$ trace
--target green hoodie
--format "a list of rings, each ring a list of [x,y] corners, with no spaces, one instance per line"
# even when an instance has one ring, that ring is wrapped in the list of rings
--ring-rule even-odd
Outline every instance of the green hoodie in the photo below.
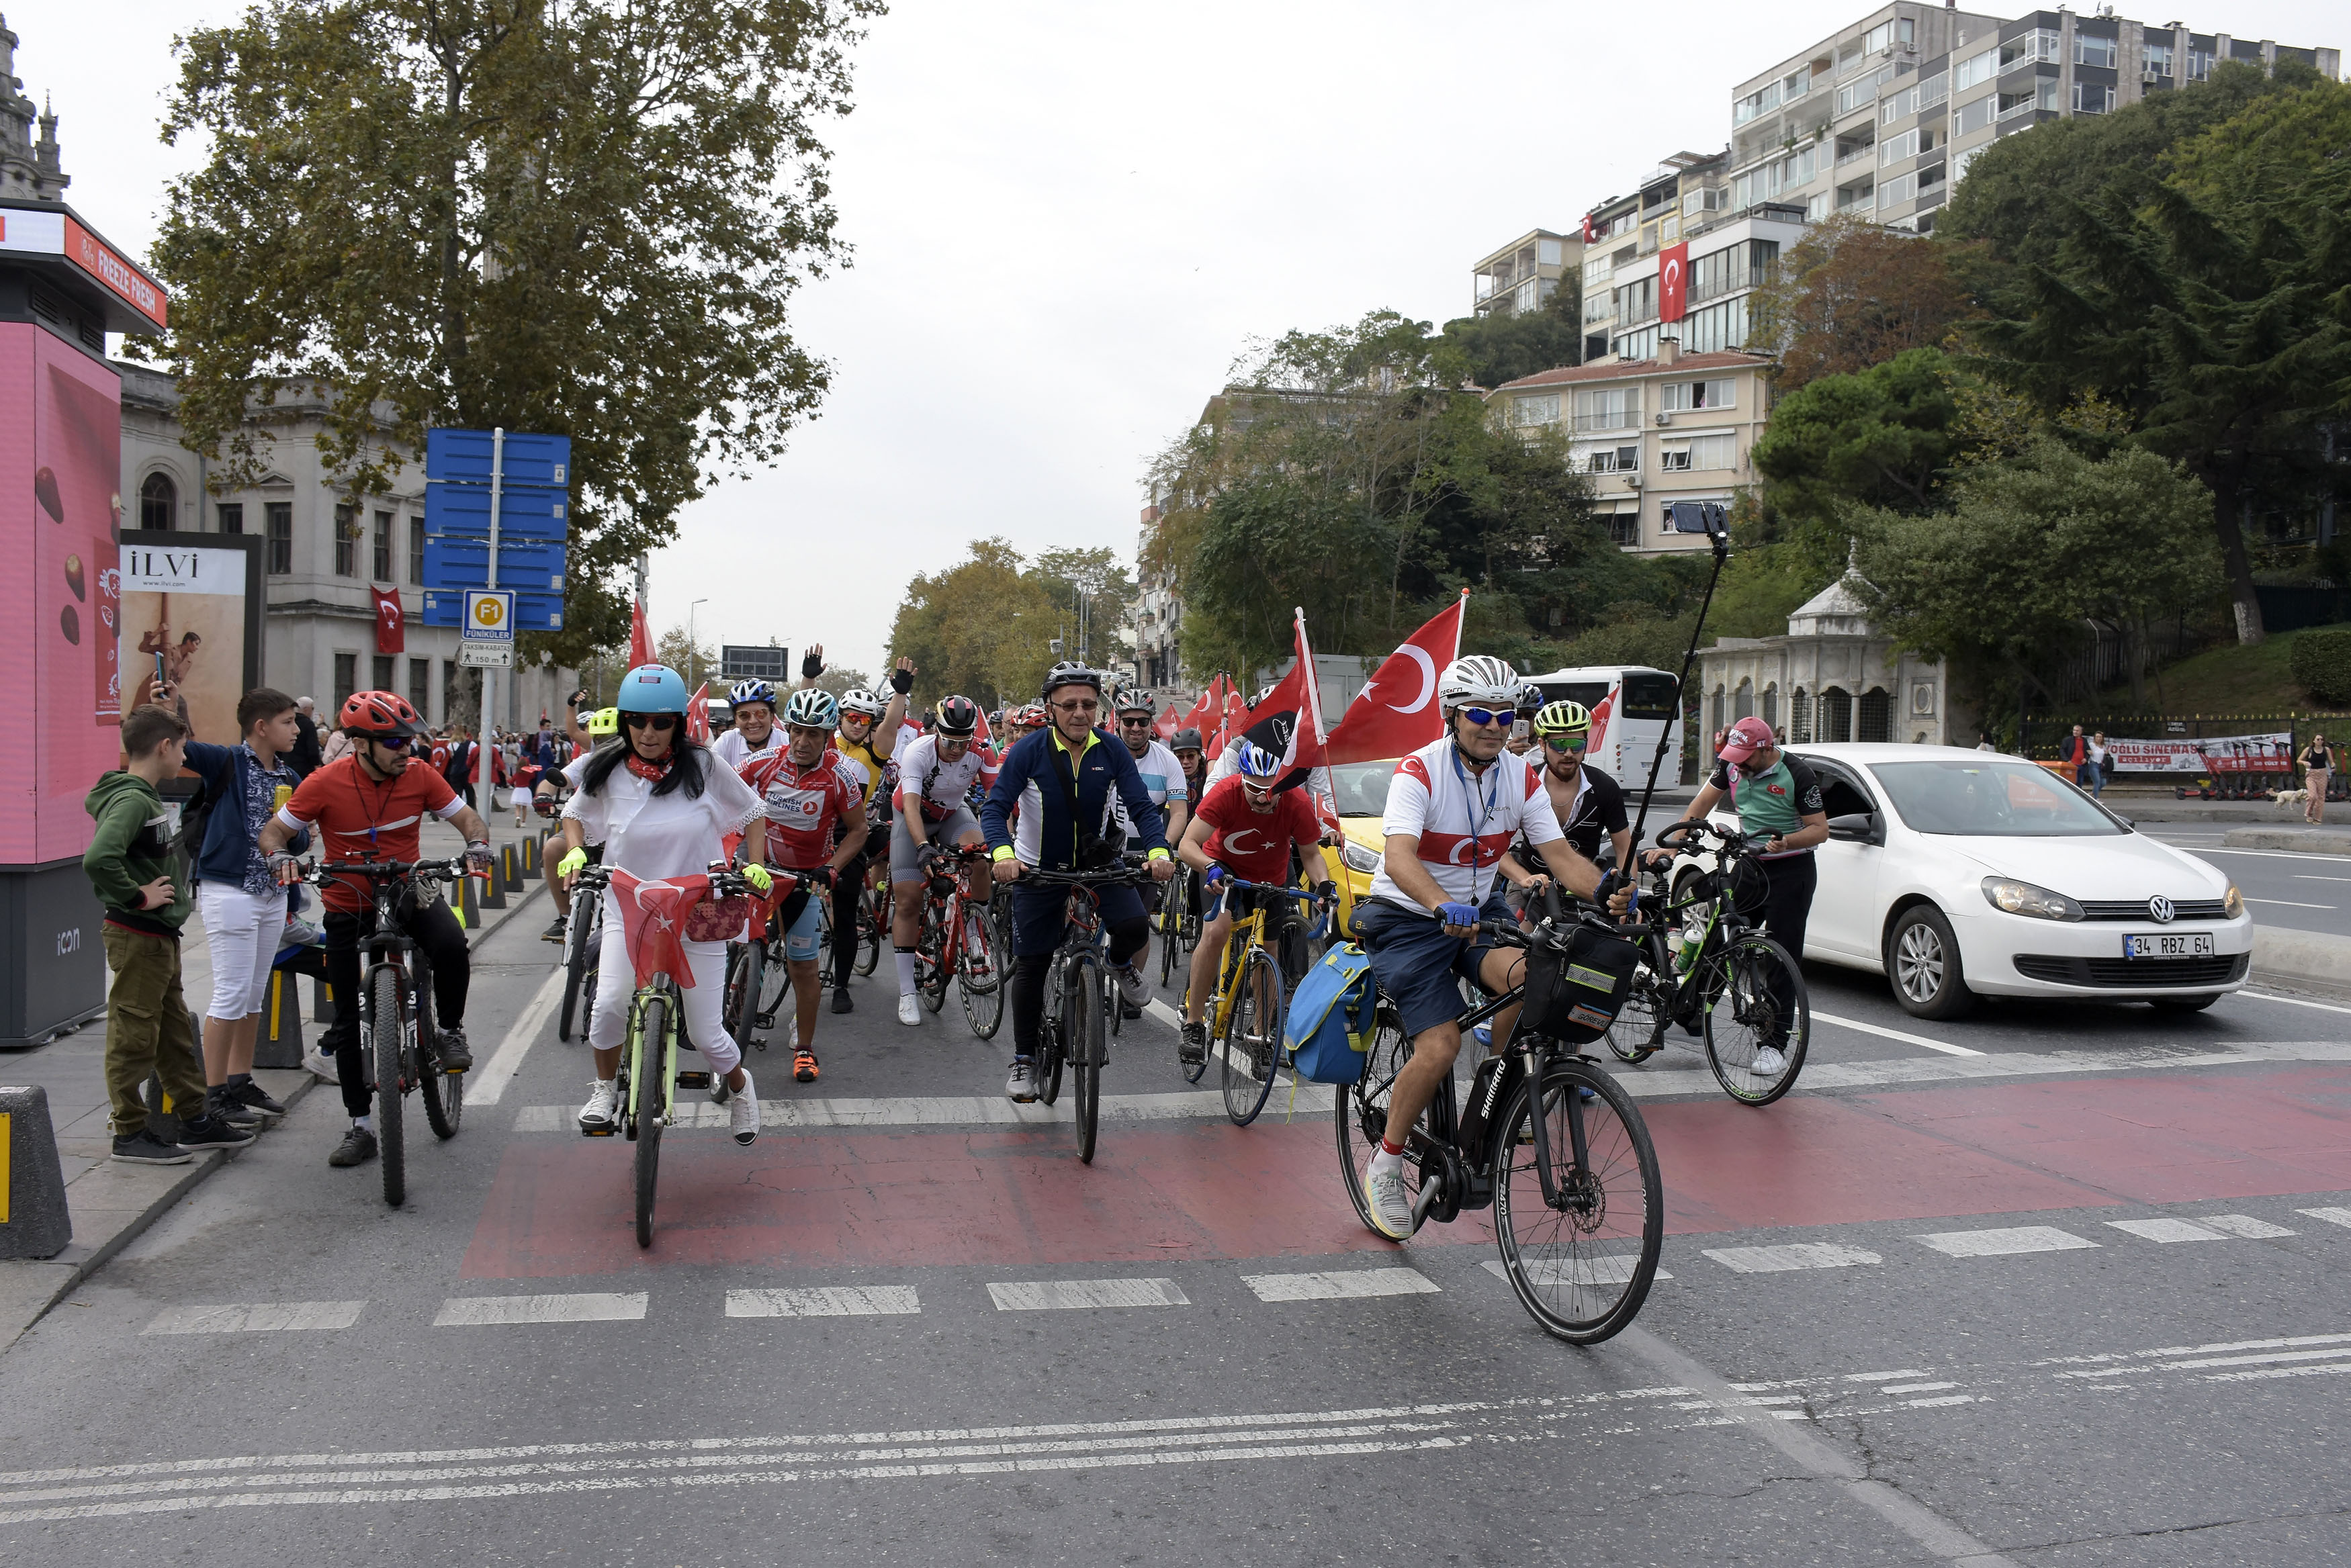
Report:
[[[189,914],[193,882],[181,869],[172,847],[172,819],[156,788],[137,775],[120,770],[104,773],[85,800],[85,808],[96,821],[94,841],[83,857],[83,867],[110,921],[138,929],[175,936]],[[167,874],[174,879],[175,899],[170,906],[141,910],[138,888]]]

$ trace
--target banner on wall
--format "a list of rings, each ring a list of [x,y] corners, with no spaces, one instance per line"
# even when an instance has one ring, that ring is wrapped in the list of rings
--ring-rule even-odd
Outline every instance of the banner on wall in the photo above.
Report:
[[[2198,739],[2108,739],[2108,768],[2113,772],[2223,773],[2282,773],[2291,771],[2293,742],[2291,732]]]

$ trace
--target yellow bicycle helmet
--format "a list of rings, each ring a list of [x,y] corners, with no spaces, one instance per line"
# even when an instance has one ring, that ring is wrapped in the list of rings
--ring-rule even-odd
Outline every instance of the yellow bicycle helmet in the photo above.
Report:
[[[1590,728],[1590,716],[1583,705],[1569,701],[1551,702],[1540,709],[1533,721],[1533,730],[1538,736],[1573,736],[1587,734]]]
[[[596,711],[590,716],[586,728],[590,737],[596,739],[617,736],[620,730],[618,707],[606,707]]]

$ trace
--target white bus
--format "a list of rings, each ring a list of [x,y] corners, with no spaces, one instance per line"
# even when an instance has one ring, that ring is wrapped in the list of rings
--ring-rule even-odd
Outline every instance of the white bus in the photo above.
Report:
[[[1525,676],[1541,690],[1547,701],[1573,701],[1588,710],[1592,718],[1591,745],[1585,760],[1614,779],[1634,803],[1647,781],[1661,735],[1666,739],[1665,761],[1658,774],[1659,786],[1669,787],[1680,783],[1681,724],[1675,709],[1676,676],[1648,667],[1587,667]]]

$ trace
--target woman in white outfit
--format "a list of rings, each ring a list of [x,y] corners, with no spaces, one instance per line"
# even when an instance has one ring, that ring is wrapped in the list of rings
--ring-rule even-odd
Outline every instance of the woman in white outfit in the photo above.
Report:
[[[558,867],[568,885],[586,861],[584,843],[602,843],[604,867],[649,881],[695,876],[726,857],[726,836],[744,833],[744,877],[764,892],[764,802],[758,793],[684,732],[688,691],[678,672],[663,665],[645,665],[623,677],[618,704],[625,743],[601,749],[586,758],[580,784],[562,812],[567,850]],[[731,1101],[730,1126],[737,1143],[752,1143],[760,1126],[756,1091],[737,1043],[723,1027],[726,942],[684,941],[692,983],[678,976],[686,1033],[714,1071],[714,1098]],[[595,1061],[595,1084],[579,1119],[584,1133],[610,1127],[617,1112],[616,1075],[636,980],[617,888],[608,888],[598,987],[590,1039]]]

